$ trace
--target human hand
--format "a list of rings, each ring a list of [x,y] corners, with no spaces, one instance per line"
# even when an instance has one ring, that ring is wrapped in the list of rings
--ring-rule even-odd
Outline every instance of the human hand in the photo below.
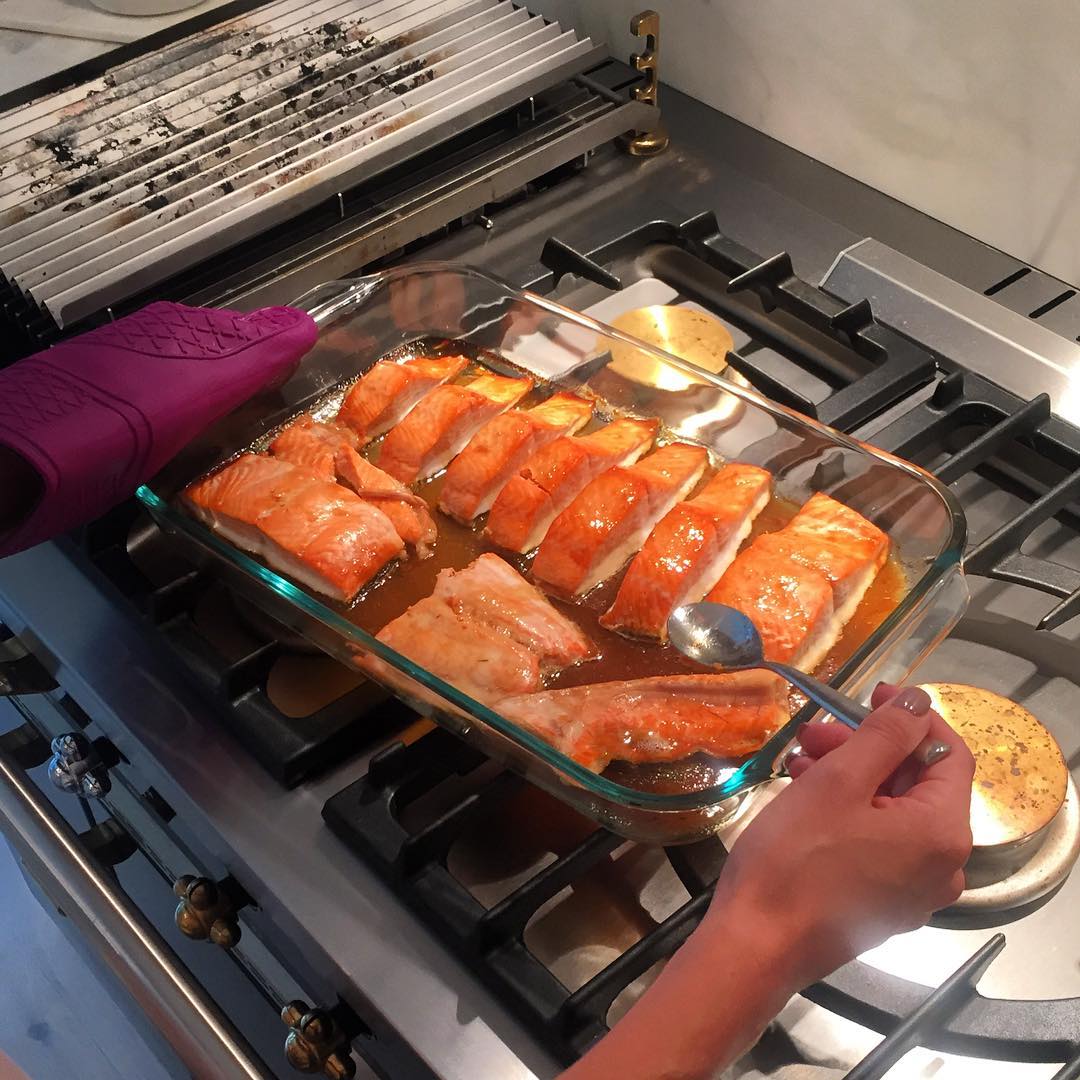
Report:
[[[972,849],[969,817],[974,758],[958,735],[930,707],[930,697],[919,688],[898,689],[882,684],[872,696],[874,711],[854,733],[838,724],[807,724],[800,737],[806,755],[791,762],[796,781],[760,813],[735,844],[700,932],[730,935],[732,926],[762,938],[762,951],[782,964],[795,990],[808,985],[891,935],[923,925],[934,911],[953,903],[964,889],[963,867]],[[910,754],[928,736],[950,743],[953,752],[927,768],[913,761]]]

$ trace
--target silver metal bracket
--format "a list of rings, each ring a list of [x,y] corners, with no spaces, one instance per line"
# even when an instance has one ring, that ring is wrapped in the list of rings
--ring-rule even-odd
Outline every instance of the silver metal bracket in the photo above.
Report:
[[[1067,421],[1080,424],[1080,344],[1054,332],[870,237],[842,251],[819,284],[825,291],[849,304],[868,299],[876,320],[937,353],[961,360],[965,366],[1026,401],[1039,391],[1048,393],[1054,414]]]

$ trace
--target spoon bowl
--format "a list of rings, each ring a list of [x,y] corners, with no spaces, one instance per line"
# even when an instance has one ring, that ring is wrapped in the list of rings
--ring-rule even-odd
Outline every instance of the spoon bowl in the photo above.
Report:
[[[729,672],[761,668],[773,671],[802,692],[813,702],[853,730],[870,714],[869,709],[813,676],[790,665],[766,659],[761,638],[754,623],[746,614],[728,606],[705,601],[680,606],[673,611],[667,622],[668,639],[680,652],[702,664]],[[942,758],[950,751],[948,745],[933,739],[926,739],[916,748],[915,756],[927,766]]]

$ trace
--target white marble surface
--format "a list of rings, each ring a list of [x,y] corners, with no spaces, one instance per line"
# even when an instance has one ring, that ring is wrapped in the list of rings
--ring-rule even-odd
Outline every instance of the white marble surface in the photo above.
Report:
[[[5,93],[93,57],[116,46],[112,43],[6,29],[0,29],[0,93]]]
[[[748,124],[1013,255],[1072,282],[1080,281],[1080,154],[1076,123],[1080,110],[1080,73],[1075,58],[1080,36],[1080,6],[1072,0],[1041,0],[1037,5],[1006,0],[899,0],[887,5],[855,0],[679,0],[655,5],[662,18],[662,79]],[[640,0],[533,0],[531,5],[611,44],[618,56],[630,52],[629,17],[644,6]]]
[[[0,0],[0,29],[17,30],[106,42],[130,42],[164,29],[173,24],[219,6],[227,0],[176,0],[189,5],[180,11],[164,15],[136,16],[115,14],[98,7],[89,0]],[[122,4],[133,4],[133,0],[122,0]],[[159,0],[150,0],[151,5]]]

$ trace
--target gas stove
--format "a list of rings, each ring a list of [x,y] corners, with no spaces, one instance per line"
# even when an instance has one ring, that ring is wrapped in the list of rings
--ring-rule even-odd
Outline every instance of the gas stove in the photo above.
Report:
[[[31,657],[6,670],[22,688],[3,748],[36,778],[48,755],[40,740],[74,730],[95,851],[122,879],[131,859],[146,858],[165,880],[193,874],[217,885],[214,911],[241,934],[229,954],[262,996],[266,1030],[317,1005],[335,1037],[320,1050],[345,1062],[349,1048],[385,1076],[552,1076],[630,1005],[700,918],[724,854],[720,840],[668,851],[622,842],[495,767],[253,612],[177,555],[130,505],[73,538],[0,562],[0,617]],[[1071,709],[1076,689],[1080,442],[1063,377],[1077,353],[1080,303],[1071,289],[672,92],[663,101],[669,151],[639,160],[609,140],[633,73],[614,64],[535,98],[514,116],[459,136],[453,152],[409,174],[388,172],[339,216],[309,215],[291,237],[274,230],[223,258],[172,277],[163,295],[242,307],[287,302],[313,283],[388,263],[430,258],[467,262],[605,320],[653,304],[695,304],[728,324],[735,341],[734,369],[764,393],[938,473],[968,513],[971,604],[959,626],[915,674],[922,681],[970,681],[1022,702],[1053,731],[1074,771],[1080,743]],[[1007,912],[942,914],[931,926],[888,942],[792,1002],[729,1077],[1049,1078],[1080,1075],[1080,968],[1071,917],[1080,887],[1074,875]],[[177,899],[165,886],[146,903],[168,922]],[[268,1042],[256,1009],[241,1029],[261,1050]],[[994,338],[1015,346],[989,365],[977,344]],[[179,942],[189,967],[207,943]],[[264,1051],[272,1073],[288,1068]]]

